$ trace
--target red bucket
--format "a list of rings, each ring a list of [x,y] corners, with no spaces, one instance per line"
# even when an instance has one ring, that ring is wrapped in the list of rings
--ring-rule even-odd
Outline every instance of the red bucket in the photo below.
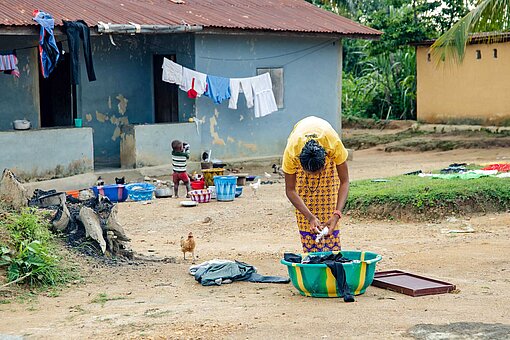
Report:
[[[202,180],[198,181],[192,181],[191,183],[191,187],[193,190],[197,190],[204,189],[205,184],[206,183]]]

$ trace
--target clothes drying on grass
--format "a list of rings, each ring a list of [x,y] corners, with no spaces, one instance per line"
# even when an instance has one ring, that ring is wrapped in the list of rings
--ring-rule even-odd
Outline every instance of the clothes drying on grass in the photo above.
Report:
[[[220,77],[209,75],[208,74],[206,79],[207,85],[207,89],[204,95],[213,99],[214,103],[219,104],[223,101],[228,99],[231,97],[230,84],[230,79],[228,78]]]
[[[206,92],[207,88],[207,75],[203,73],[199,72],[183,67],[182,78],[182,84],[180,85],[180,89],[185,91],[188,93],[188,97],[192,99],[199,97]]]
[[[15,54],[11,53],[12,54],[4,54],[0,55],[0,71],[4,72],[6,74],[10,74],[19,79],[20,75],[19,69],[17,68],[18,60]]]
[[[41,64],[41,72],[44,78],[48,78],[51,73],[55,68],[60,56],[60,52],[57,46],[53,31],[54,27],[54,19],[50,14],[36,10],[34,14],[33,20],[37,22],[41,26],[40,30],[39,45],[39,53]]]
[[[68,40],[69,52],[71,56],[70,62],[71,66],[71,76],[72,84],[80,84],[80,61],[79,63],[80,40],[82,40],[84,57],[89,81],[95,81],[96,79],[93,65],[91,45],[90,42],[90,30],[87,24],[83,20],[73,21],[67,21],[63,20],[64,27]]]
[[[338,292],[343,296],[345,302],[354,302],[355,300],[347,283],[345,271],[343,267],[343,263],[349,263],[353,261],[343,257],[340,251],[339,253],[335,253],[319,255],[308,254],[304,259],[300,254],[286,253],[284,255],[284,260],[291,263],[314,264],[326,264],[331,271],[336,280],[337,288]]]
[[[481,169],[484,170],[496,170],[499,172],[509,172],[510,170],[510,164],[503,163],[501,164],[492,164]]]
[[[200,283],[204,286],[208,286],[226,284],[235,281],[245,281],[261,283],[289,283],[290,279],[285,277],[275,276],[264,276],[257,273],[257,269],[253,266],[240,261],[236,261],[216,259],[216,260],[207,261],[198,265],[192,266],[189,269],[189,273],[194,276],[196,281]]]
[[[165,58],[163,60],[162,70],[163,68],[162,75],[162,79],[163,81],[179,85],[183,84],[182,83],[182,79],[183,67],[169,59]]]

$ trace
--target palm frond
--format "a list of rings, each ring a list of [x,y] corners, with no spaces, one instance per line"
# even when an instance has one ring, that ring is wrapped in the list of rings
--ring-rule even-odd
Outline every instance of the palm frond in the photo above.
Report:
[[[434,43],[431,47],[431,54],[437,66],[442,62],[460,64],[463,60],[467,44],[471,38],[470,34],[480,32],[487,32],[486,37],[486,42],[499,42],[503,37],[497,34],[504,31],[508,31],[510,27],[510,0],[481,0],[475,8],[462,18],[440,37]]]

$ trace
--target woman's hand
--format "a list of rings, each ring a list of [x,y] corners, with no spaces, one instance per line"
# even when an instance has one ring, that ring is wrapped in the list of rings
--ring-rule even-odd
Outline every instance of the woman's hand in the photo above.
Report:
[[[321,226],[321,223],[317,217],[313,215],[309,220],[310,226],[310,232],[313,234],[317,234],[322,230],[323,226]]]
[[[326,235],[330,236],[333,234],[334,230],[338,229],[337,228],[338,223],[340,219],[339,215],[333,214],[330,218],[324,225],[325,227],[326,225],[329,229],[328,234]]]

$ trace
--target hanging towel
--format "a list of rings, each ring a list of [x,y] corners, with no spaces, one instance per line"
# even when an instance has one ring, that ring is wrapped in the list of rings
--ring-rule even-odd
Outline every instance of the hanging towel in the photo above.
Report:
[[[206,91],[207,83],[206,79],[208,75],[183,67],[182,78],[182,83],[180,86],[180,88],[188,93],[188,97],[193,99],[202,95]]]
[[[169,59],[165,58],[164,57],[162,68],[163,70],[162,75],[162,79],[163,81],[180,85],[182,84],[182,79],[183,67]]]
[[[252,82],[253,78],[252,77],[248,78],[230,78],[230,84],[231,96],[229,102],[229,109],[237,109],[237,104],[239,92],[243,92],[247,103],[247,107],[249,108],[253,107],[253,95]]]
[[[54,27],[54,20],[50,14],[41,11],[35,10],[33,14],[34,15],[33,20],[37,22],[41,26],[40,30],[39,45],[39,52],[41,64],[41,72],[44,78],[47,78],[54,69],[59,59],[60,53],[56,44],[53,31]]]
[[[207,90],[204,95],[213,99],[214,103],[219,104],[223,101],[231,97],[230,84],[230,79],[228,78],[207,75]]]
[[[14,77],[19,78],[20,74],[19,70],[17,66],[18,61],[16,55],[14,53],[10,54],[0,55],[0,71],[4,72],[6,74],[12,74]]]
[[[252,85],[254,96],[254,113],[256,118],[260,118],[278,110],[275,98],[272,89],[272,84],[271,79],[269,73],[264,73],[264,74],[254,77],[252,81]]]
[[[96,78],[93,66],[92,55],[90,40],[90,30],[87,24],[83,20],[73,21],[67,21],[63,20],[64,27],[68,40],[69,51],[71,56],[70,62],[71,66],[71,74],[72,84],[80,84],[80,64],[79,62],[80,38],[83,43],[84,57],[89,81],[95,81]]]

